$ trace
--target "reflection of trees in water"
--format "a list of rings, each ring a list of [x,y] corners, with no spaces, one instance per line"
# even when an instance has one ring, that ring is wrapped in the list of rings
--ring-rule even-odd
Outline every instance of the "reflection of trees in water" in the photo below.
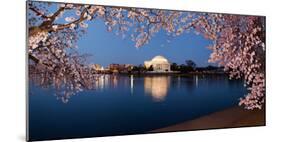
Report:
[[[163,101],[165,98],[167,94],[169,88],[170,82],[170,77],[168,76],[155,76],[153,77],[144,77],[144,86],[145,92],[151,95],[155,101]]]
[[[207,83],[211,84],[214,83],[221,82],[219,83],[223,82],[223,84],[234,84],[232,85],[236,84],[241,85],[241,80],[237,79],[229,79],[227,75],[208,75],[206,76],[207,75],[203,76],[203,77]]]
[[[189,90],[187,91],[192,91],[196,88],[198,87],[198,78],[197,74],[196,76],[184,76],[178,75],[180,76],[173,76],[171,80],[171,84],[170,82],[172,88],[179,89],[183,88]]]
[[[198,84],[198,76],[194,76],[186,78],[183,82],[187,90],[191,92],[194,91],[195,87],[196,88]]]
[[[242,82],[242,80],[230,80],[227,75],[219,74],[221,75],[181,75],[172,77],[171,83],[170,83],[172,88],[179,89],[183,88],[184,89],[188,90],[188,92],[191,92],[197,89],[204,89],[204,87],[218,86],[225,87],[232,87],[241,88]]]
[[[217,86],[224,87],[225,90],[229,87],[241,88],[242,80],[231,80],[225,75],[202,75],[180,76],[146,76],[138,78],[139,77],[131,75],[130,77],[126,76],[115,75],[103,74],[98,75],[100,76],[96,76],[96,80],[93,84],[94,89],[103,91],[103,90],[116,88],[121,87],[129,88],[132,95],[134,92],[134,88],[144,85],[144,89],[145,93],[151,95],[154,101],[164,101],[167,95],[170,88],[177,89],[185,89],[191,92],[197,89],[203,89],[209,86]],[[48,81],[48,77],[44,78],[41,77],[37,78],[34,76],[30,75],[30,81],[34,84],[38,85],[43,88],[54,90],[55,96],[64,103],[68,102],[72,95],[76,93],[66,87],[58,89],[53,86],[51,86],[52,82]],[[44,75],[47,76],[49,75]],[[62,86],[64,85],[59,85]]]
[[[202,86],[206,87],[210,86],[214,86],[223,87],[224,89],[228,89],[229,87],[234,88],[232,87],[241,88],[242,83],[243,83],[241,79],[235,79],[233,80],[229,79],[227,75],[221,74],[219,75],[198,75],[198,87]]]

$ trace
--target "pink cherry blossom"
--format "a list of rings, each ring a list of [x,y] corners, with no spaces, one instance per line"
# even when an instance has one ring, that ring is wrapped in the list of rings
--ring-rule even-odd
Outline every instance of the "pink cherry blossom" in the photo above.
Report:
[[[247,109],[261,109],[265,101],[265,18],[257,16],[229,15],[225,14],[201,13],[173,11],[155,9],[129,8],[125,7],[121,8],[104,6],[73,4],[58,4],[57,9],[52,12],[48,11],[49,3],[28,1],[28,12],[31,16],[28,17],[28,44],[29,66],[29,77],[34,81],[44,86],[54,85],[57,90],[57,95],[63,102],[67,103],[72,95],[84,89],[92,89],[96,76],[88,65],[86,65],[86,56],[80,55],[75,52],[67,52],[68,49],[77,47],[77,42],[80,36],[84,34],[89,22],[98,18],[103,20],[108,30],[124,37],[130,33],[129,37],[134,41],[137,48],[141,48],[143,45],[148,44],[155,34],[161,30],[166,31],[167,35],[174,38],[187,32],[193,32],[214,42],[208,47],[212,52],[208,61],[224,67],[224,70],[228,72],[231,79],[235,79],[240,78],[244,79],[248,92],[245,97],[240,99],[239,105],[243,105]],[[70,11],[76,13],[71,16],[65,17],[65,23],[56,23]]]

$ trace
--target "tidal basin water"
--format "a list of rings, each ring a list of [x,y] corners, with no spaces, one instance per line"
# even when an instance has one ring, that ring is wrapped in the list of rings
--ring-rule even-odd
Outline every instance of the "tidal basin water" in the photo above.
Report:
[[[196,75],[187,77],[172,75],[161,75],[154,76],[150,75],[142,76],[118,75],[101,75],[97,81],[95,90],[87,91],[83,91],[69,98],[66,104],[63,101],[55,96],[54,89],[48,89],[37,86],[30,82],[29,85],[29,136],[30,140],[40,140],[70,138],[104,136],[142,133],[146,133],[152,130],[157,129],[193,119],[237,105],[240,97],[242,97],[246,94],[246,90],[243,85],[243,81],[229,80],[225,75]]]

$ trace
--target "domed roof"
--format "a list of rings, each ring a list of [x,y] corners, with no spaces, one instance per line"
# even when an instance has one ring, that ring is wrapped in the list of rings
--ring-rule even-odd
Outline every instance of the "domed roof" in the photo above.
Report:
[[[159,56],[155,56],[151,61],[156,62],[163,62],[168,63],[168,61],[165,57],[158,55]]]

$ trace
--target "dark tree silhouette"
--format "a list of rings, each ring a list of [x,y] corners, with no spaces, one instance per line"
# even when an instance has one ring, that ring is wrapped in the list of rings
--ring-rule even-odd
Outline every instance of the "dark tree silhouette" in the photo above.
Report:
[[[190,60],[186,60],[185,62],[187,66],[190,70],[195,70],[196,68],[196,63],[194,61]]]

